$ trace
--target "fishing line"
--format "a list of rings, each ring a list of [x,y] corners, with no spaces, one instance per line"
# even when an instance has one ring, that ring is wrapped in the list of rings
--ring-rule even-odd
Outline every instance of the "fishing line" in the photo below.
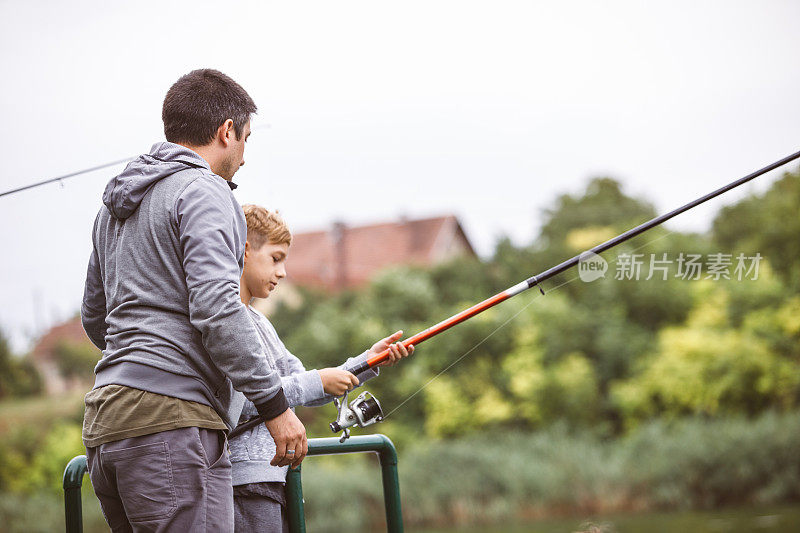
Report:
[[[445,373],[471,353],[498,331],[504,327],[524,311],[539,298],[543,296],[542,294],[536,294],[525,306],[490,333],[483,339],[437,374],[416,391],[406,398],[398,405],[383,417],[384,420],[404,405],[438,378]],[[637,251],[677,232],[673,230],[665,230],[668,232],[633,249],[632,252]],[[566,281],[547,291],[551,293],[574,281],[580,277],[580,274]],[[614,264],[618,261],[618,258],[608,262],[609,265]]]
[[[672,218],[790,162],[800,158],[800,150],[693,200],[667,213],[657,216],[579,254],[556,265],[470,307],[402,341],[403,346],[417,345],[519,294],[535,287],[544,295],[541,283],[562,273],[581,263],[587,256],[598,255],[664,223]],[[337,421],[342,420],[338,425],[346,430],[341,438],[346,439],[348,435],[347,428],[357,423],[353,408],[365,408],[364,404],[358,404],[358,399],[349,405],[345,403],[346,393],[339,405]],[[348,369],[352,373],[357,375],[386,361],[391,357],[389,348]],[[433,380],[451,368],[470,353],[498,330],[516,317],[522,309],[476,345],[424,385],[423,389]],[[231,434],[245,430],[260,422],[258,418],[239,425]],[[379,412],[377,417],[370,419],[369,424],[383,418]],[[654,242],[674,232],[667,230],[665,234],[650,242]],[[556,287],[557,289],[578,278],[573,278]],[[402,405],[419,392],[419,390],[403,401]],[[646,245],[647,243],[633,250],[635,251]],[[336,431],[334,424],[330,427]]]
[[[417,345],[489,309],[534,287],[538,287],[542,294],[541,283],[564,272],[581,263],[585,258],[600,254],[660,225],[674,217],[779,167],[800,158],[800,150],[698,198],[669,212],[651,219],[621,234],[558,264],[513,286],[410,337],[403,341],[403,346]],[[351,369],[353,373],[358,374],[389,359],[391,351],[387,350],[373,356]]]
[[[416,391],[406,398],[397,406],[384,416],[384,420],[392,414],[399,409],[429,385],[475,350],[493,335],[514,319],[531,305],[538,298],[543,296],[537,293],[525,306],[490,333],[483,339],[454,361],[432,378]],[[561,286],[559,286],[552,290],[555,290]]]
[[[0,197],[10,195],[30,189],[48,184],[57,182],[61,183],[63,180],[92,172],[120,164],[129,162],[140,156],[137,155],[88,168],[30,184],[6,191],[0,193]],[[259,129],[272,127],[270,123],[262,123],[251,128],[251,132]]]

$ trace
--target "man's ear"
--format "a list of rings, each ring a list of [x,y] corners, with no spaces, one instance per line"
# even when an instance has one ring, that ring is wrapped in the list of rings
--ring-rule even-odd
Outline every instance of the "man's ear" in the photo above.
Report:
[[[234,125],[232,119],[227,119],[218,129],[217,133],[217,137],[223,146],[227,147],[235,135]]]

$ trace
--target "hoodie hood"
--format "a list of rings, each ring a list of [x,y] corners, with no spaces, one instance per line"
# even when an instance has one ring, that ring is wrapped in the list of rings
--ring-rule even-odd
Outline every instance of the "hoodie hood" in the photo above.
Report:
[[[115,218],[124,220],[134,213],[149,190],[155,183],[175,173],[188,168],[204,168],[210,171],[210,165],[195,152],[183,146],[168,142],[161,142],[153,145],[149,153],[140,156],[128,164],[122,173],[115,177],[107,184],[103,196],[103,202]]]

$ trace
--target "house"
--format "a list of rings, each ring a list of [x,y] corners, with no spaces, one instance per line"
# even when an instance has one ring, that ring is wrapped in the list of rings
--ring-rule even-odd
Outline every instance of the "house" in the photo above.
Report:
[[[294,234],[286,265],[288,282],[293,285],[326,289],[330,291],[363,286],[378,272],[388,267],[405,264],[431,266],[458,257],[477,256],[457,218],[452,215],[440,217],[410,220],[403,218],[398,221],[350,227],[338,221],[328,230]]]
[[[341,222],[334,223],[330,229],[294,234],[286,264],[287,278],[270,298],[255,300],[254,306],[269,317],[280,302],[293,307],[301,304],[302,298],[297,287],[307,287],[333,292],[346,288],[357,288],[365,285],[379,272],[389,267],[401,265],[431,266],[459,257],[477,257],[475,252],[458,219],[452,215],[438,217],[410,220],[404,217],[397,221],[358,226],[348,226]]]
[[[89,390],[93,381],[93,376],[90,371],[101,356],[101,352],[91,343],[82,326],[80,316],[76,316],[51,328],[37,341],[30,354],[30,358],[42,377],[46,393],[55,394],[73,390]]]

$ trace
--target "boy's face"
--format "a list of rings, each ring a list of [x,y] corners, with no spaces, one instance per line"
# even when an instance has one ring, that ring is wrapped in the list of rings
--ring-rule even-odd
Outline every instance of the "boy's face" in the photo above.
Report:
[[[244,259],[244,268],[242,280],[246,285],[252,297],[267,298],[281,280],[286,277],[285,261],[288,254],[289,244],[277,244],[265,243],[259,248],[253,248],[248,240],[246,247]]]

